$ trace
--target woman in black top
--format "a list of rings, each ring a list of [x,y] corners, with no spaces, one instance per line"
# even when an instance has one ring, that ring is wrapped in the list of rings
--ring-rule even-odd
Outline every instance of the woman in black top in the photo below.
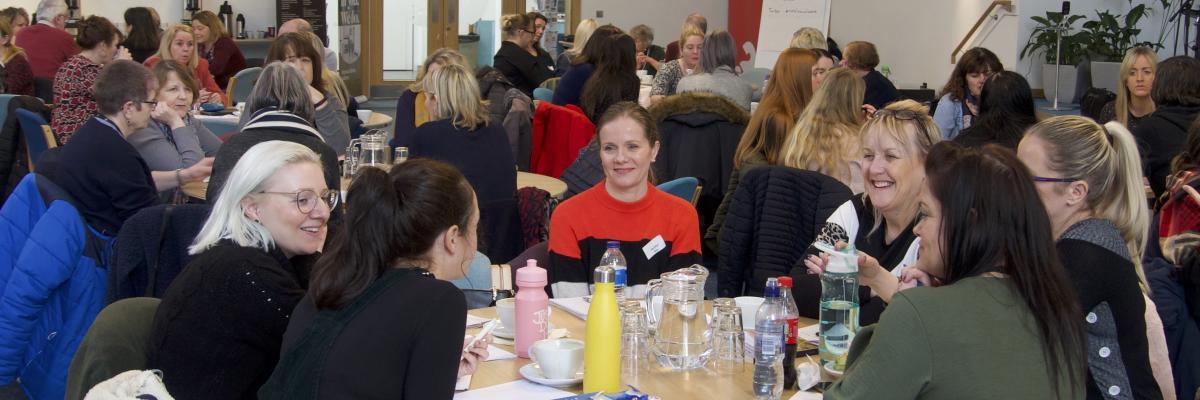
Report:
[[[175,279],[165,293],[155,315],[148,350],[149,367],[163,371],[164,382],[177,399],[254,399],[258,389],[267,379],[278,360],[281,341],[291,313],[304,294],[309,271],[290,259],[320,252],[324,245],[330,211],[338,202],[337,191],[328,188],[323,177],[319,156],[301,144],[281,141],[268,141],[253,146],[238,161],[212,211],[189,250],[196,257]]]
[[[1140,144],[1143,173],[1148,179],[1156,197],[1160,196],[1166,189],[1168,176],[1171,172],[1171,160],[1184,149],[1188,127],[1200,114],[1200,60],[1190,57],[1176,56],[1159,63],[1154,80],[1151,95],[1156,105],[1155,111],[1141,120],[1131,131]]]
[[[953,138],[955,142],[968,147],[979,147],[989,143],[996,143],[1015,150],[1026,130],[1037,122],[1033,97],[1028,83],[1020,74],[1010,71],[1001,71],[996,73],[985,83],[980,96],[979,115],[971,126],[961,131],[959,135]]]
[[[521,14],[514,14],[503,17],[502,28],[506,38],[495,55],[493,64],[496,69],[502,72],[509,81],[528,96],[533,97],[533,90],[546,80],[554,76],[549,66],[545,64],[526,50],[534,39],[534,22],[526,16]]]
[[[355,179],[348,191],[347,224],[315,268],[309,291],[293,314],[283,341],[283,355],[269,380],[258,393],[261,399],[373,398],[388,399],[451,399],[457,377],[472,373],[480,360],[486,359],[489,337],[464,350],[466,303],[462,292],[446,280],[460,278],[475,255],[479,214],[472,188],[463,175],[450,165],[428,159],[412,159],[386,172],[368,167]]]
[[[1147,335],[1147,325],[1161,326],[1156,313],[1147,312],[1146,286],[1141,267],[1142,252],[1145,247],[1150,214],[1142,183],[1137,144],[1131,134],[1119,122],[1110,122],[1102,127],[1090,119],[1077,116],[1060,116],[1045,120],[1032,127],[1019,145],[1018,154],[1034,175],[1034,182],[1049,217],[1061,260],[1078,294],[1088,337],[1088,399],[1110,398],[1119,394],[1138,399],[1164,399],[1164,391],[1174,391],[1172,382],[1156,382],[1156,373],[1169,374],[1152,368],[1149,349],[1156,345],[1166,349],[1163,334]]]
[[[878,258],[881,267],[897,277],[916,262],[919,241],[912,232],[918,216],[918,196],[925,178],[924,163],[930,150],[942,137],[936,124],[920,105],[912,101],[899,101],[879,111],[861,129],[863,136],[863,175],[866,191],[838,208],[829,218],[815,240],[830,246],[837,246],[839,242],[853,244],[856,250]],[[821,286],[819,275],[810,273],[803,268],[792,268],[794,282],[793,291],[801,315],[810,318],[818,317]],[[860,323],[864,326],[878,321],[891,295],[880,298],[864,286],[860,291]],[[809,271],[820,272],[819,259],[812,255],[804,262]],[[816,249],[810,247],[809,254],[816,254]]]
[[[414,158],[422,157],[436,159],[453,165],[466,177],[477,195],[483,219],[480,229],[488,240],[481,251],[491,259],[506,260],[517,256],[524,248],[520,240],[520,224],[516,200],[516,170],[506,133],[500,123],[490,123],[487,108],[480,98],[480,91],[474,78],[466,67],[449,63],[427,76],[423,98],[430,120],[416,129],[410,147],[410,155]]]
[[[160,45],[160,24],[157,14],[147,7],[131,7],[125,11],[123,16],[126,27],[126,39],[121,45],[128,49],[133,60],[141,63],[158,52]]]
[[[611,105],[625,101],[637,102],[639,94],[639,82],[635,70],[634,40],[626,34],[618,33],[614,35],[594,37],[599,42],[601,49],[599,60],[594,61],[595,70],[583,85],[580,100],[583,110],[590,120],[597,121]]]

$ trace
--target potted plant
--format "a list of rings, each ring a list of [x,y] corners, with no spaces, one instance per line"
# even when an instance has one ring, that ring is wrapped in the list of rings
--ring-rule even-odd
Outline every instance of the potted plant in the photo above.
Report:
[[[1157,50],[1162,47],[1161,43],[1147,42],[1137,42],[1137,38],[1143,29],[1137,28],[1138,24],[1150,11],[1146,4],[1139,4],[1132,7],[1126,15],[1114,15],[1106,10],[1096,12],[1096,19],[1087,21],[1083,25],[1084,30],[1080,34],[1080,39],[1086,43],[1087,52],[1091,57],[1091,79],[1093,87],[1102,88],[1112,91],[1116,90],[1119,78],[1120,63],[1128,49],[1141,45],[1149,46]],[[1158,0],[1165,11],[1169,5],[1166,0]]]
[[[1058,56],[1059,25],[1064,25],[1070,29],[1076,22],[1085,18],[1081,15],[1064,15],[1058,12],[1047,12],[1045,17],[1039,16],[1030,17],[1036,24],[1020,54],[1020,58],[1036,56],[1040,53],[1044,58],[1044,63],[1042,67],[1042,86],[1046,97],[1053,96],[1056,85],[1056,67],[1059,63]],[[1085,46],[1080,31],[1073,34],[1067,34],[1062,36],[1061,69],[1060,74],[1063,86],[1058,86],[1059,99],[1069,101],[1075,91],[1076,70],[1075,65],[1080,62],[1085,50]]]

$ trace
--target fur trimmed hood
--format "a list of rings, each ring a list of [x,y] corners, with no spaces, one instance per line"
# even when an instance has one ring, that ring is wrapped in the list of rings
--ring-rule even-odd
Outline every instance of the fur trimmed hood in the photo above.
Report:
[[[749,122],[750,114],[745,110],[731,101],[717,94],[705,92],[688,92],[667,97],[647,110],[659,124],[669,118],[685,115],[698,114],[709,114],[716,118],[738,124],[744,125]]]

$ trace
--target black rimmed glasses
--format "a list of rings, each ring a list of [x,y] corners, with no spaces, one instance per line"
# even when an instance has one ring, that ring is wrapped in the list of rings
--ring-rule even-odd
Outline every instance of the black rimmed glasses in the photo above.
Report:
[[[299,211],[304,214],[308,214],[314,210],[318,202],[323,202],[328,206],[330,210],[337,206],[340,196],[338,192],[330,189],[324,189],[319,192],[309,189],[306,189],[294,192],[281,192],[261,191],[256,193],[291,196]]]
[[[1067,183],[1076,182],[1082,179],[1076,178],[1055,178],[1045,177],[1033,176],[1033,182],[1044,182],[1063,183]]]

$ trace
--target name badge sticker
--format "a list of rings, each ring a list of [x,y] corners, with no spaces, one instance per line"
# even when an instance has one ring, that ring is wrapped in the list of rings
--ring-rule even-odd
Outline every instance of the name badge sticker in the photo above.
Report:
[[[646,245],[642,249],[645,255],[647,260],[652,259],[656,254],[665,249],[666,245],[664,240],[661,235],[658,235],[653,239]]]

